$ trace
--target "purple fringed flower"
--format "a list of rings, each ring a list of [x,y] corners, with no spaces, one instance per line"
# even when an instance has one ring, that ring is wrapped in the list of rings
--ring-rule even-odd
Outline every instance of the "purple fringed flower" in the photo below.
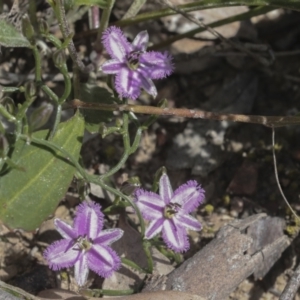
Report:
[[[116,89],[120,97],[124,97],[132,99],[136,99],[140,94],[140,88],[142,88],[154,97],[157,95],[157,91],[152,79],[161,79],[171,74],[173,70],[172,57],[166,52],[163,53],[154,51],[146,52],[146,50],[149,38],[147,31],[143,31],[139,33],[131,44],[127,40],[120,29],[114,26],[110,26],[103,34],[102,42],[107,51],[112,58],[104,63],[101,67],[102,71],[107,74],[116,74],[115,85]]]
[[[55,219],[54,223],[57,229],[64,239],[55,242],[48,247],[44,252],[44,256],[48,263],[50,268],[54,270],[75,266],[75,278],[79,286],[85,285],[88,275],[90,269],[102,277],[108,277],[121,266],[121,262],[120,258],[117,254],[109,245],[122,237],[123,233],[122,229],[114,229],[102,230],[103,226],[103,218],[104,216],[100,210],[100,206],[92,201],[85,201],[78,206],[75,219],[72,227],[59,219]]]
[[[196,209],[204,200],[204,190],[200,187],[196,181],[189,181],[185,184],[181,185],[173,194],[173,191],[167,174],[163,174],[160,179],[159,186],[159,195],[155,193],[138,189],[135,193],[136,203],[142,214],[145,219],[151,221],[145,233],[145,238],[150,239],[161,232],[164,241],[168,247],[176,252],[182,252],[189,249],[189,243],[186,228],[197,231],[201,230],[202,226],[190,213]]]

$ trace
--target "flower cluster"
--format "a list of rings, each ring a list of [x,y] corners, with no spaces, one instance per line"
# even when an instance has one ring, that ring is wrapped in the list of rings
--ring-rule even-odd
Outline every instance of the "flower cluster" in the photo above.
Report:
[[[162,232],[162,238],[168,247],[176,252],[182,252],[189,249],[189,243],[186,228],[197,231],[201,230],[201,224],[193,217],[189,214],[193,211],[204,201],[204,190],[200,187],[196,181],[189,181],[181,186],[173,192],[168,176],[164,174],[160,177],[159,188],[159,194],[139,189],[135,192],[135,201],[142,214],[145,219],[151,221],[145,233],[145,238],[150,239],[161,232]]]
[[[78,208],[75,217],[73,227],[58,219],[54,219],[54,223],[57,229],[64,239],[55,242],[48,247],[44,252],[44,256],[48,263],[50,268],[54,270],[75,266],[75,278],[79,286],[85,285],[88,275],[90,269],[102,277],[107,277],[111,276],[113,272],[119,268],[121,264],[121,260],[117,254],[109,245],[122,237],[123,233],[122,229],[113,229],[103,230],[103,218],[104,216],[100,210],[100,206],[92,201],[84,201]]]
[[[132,43],[129,43],[121,30],[115,26],[111,26],[104,32],[102,41],[106,50],[112,59],[105,62],[101,67],[102,71],[107,74],[112,74],[116,75],[115,83],[115,87],[120,97],[125,97],[135,100],[140,94],[140,89],[142,88],[148,93],[154,97],[157,95],[157,91],[152,79],[161,79],[171,74],[173,70],[172,57],[166,52],[163,53],[154,51],[146,52],[149,38],[147,31],[142,31],[137,35]]]

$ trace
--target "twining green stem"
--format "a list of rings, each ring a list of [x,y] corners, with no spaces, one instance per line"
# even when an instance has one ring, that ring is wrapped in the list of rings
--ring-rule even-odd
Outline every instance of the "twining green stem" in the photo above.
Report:
[[[243,13],[214,22],[206,25],[212,28],[219,27],[236,21],[240,21],[245,20],[258,15],[264,14],[271,11],[275,9],[276,8],[270,7],[256,7],[245,13]],[[204,32],[208,29],[201,27],[200,28],[194,29],[182,34],[179,34],[162,42],[149,47],[149,50],[154,50],[162,48],[167,46],[175,42],[184,38],[187,38],[192,37],[198,33]]]
[[[102,38],[102,35],[104,31],[108,26],[109,21],[111,14],[111,12],[115,2],[115,0],[107,0],[107,8],[103,10],[101,17],[100,24],[98,29],[96,43],[97,47],[100,47]]]
[[[166,116],[175,116],[187,118],[200,119],[205,119],[223,121],[227,121],[247,123],[260,124],[269,127],[280,127],[290,125],[300,125],[300,116],[271,116],[251,115],[231,114],[227,114],[215,112],[211,112],[200,110],[195,109],[177,108],[164,108],[149,106],[145,106],[122,104],[123,105],[112,104],[86,103],[76,99],[68,103],[69,108],[94,109],[108,111],[118,111],[122,112],[127,111],[142,114]]]
[[[68,152],[63,148],[50,141],[36,138],[34,136],[28,137],[27,135],[21,134],[20,137],[21,139],[26,141],[27,143],[29,139],[29,141],[38,145],[41,145],[51,149],[55,151],[55,152],[58,151],[63,154],[66,159],[71,163],[72,163],[77,170],[83,178],[84,178],[88,181],[89,180],[91,175],[87,174],[84,169],[83,169],[75,158]]]
[[[152,273],[153,271],[153,261],[152,254],[150,248],[151,248],[151,244],[148,240],[144,240],[143,243],[143,249],[146,255],[147,259],[148,269],[148,273]]]
[[[42,77],[41,70],[42,72],[41,60],[41,56],[38,49],[36,45],[35,45],[31,47],[33,48],[32,49],[35,61],[35,73],[36,81],[38,84],[42,81]]]
[[[8,121],[16,123],[15,122],[18,120],[14,117],[16,116],[11,115],[7,110],[1,103],[0,105],[0,114],[8,120]]]
[[[122,127],[123,135],[123,142],[125,150],[128,150],[129,152],[130,146],[130,140],[128,126],[129,128],[129,114],[128,112],[124,112],[123,115],[123,129]]]
[[[49,33],[45,34],[42,34],[43,38],[44,37],[54,45],[57,49],[61,49],[62,43],[58,38],[51,34],[47,34]]]
[[[44,92],[54,103],[58,103],[59,98],[58,97],[47,85],[43,84],[41,87],[41,88]]]
[[[120,170],[127,160],[130,154],[130,142],[128,128],[128,112],[124,112],[123,117],[123,122],[122,131],[123,139],[124,151],[121,158],[117,164],[110,170],[106,173],[104,175],[100,176],[101,181],[102,180],[114,174],[119,170]]]
[[[148,272],[132,261],[126,258],[121,258],[122,264],[126,265],[138,271],[138,272],[147,274]]]
[[[110,192],[116,196],[118,196],[128,202],[134,209],[137,214],[140,224],[141,229],[141,233],[142,237],[144,236],[145,232],[145,225],[144,220],[142,216],[140,211],[135,203],[135,202],[132,201],[131,198],[125,195],[121,192],[110,186],[109,186],[106,184],[101,180],[100,180],[98,176],[94,176],[89,178],[89,182],[95,183],[104,189]]]
[[[65,63],[60,69],[60,71],[62,74],[64,78],[64,82],[65,86],[64,92],[60,98],[58,100],[58,104],[60,104],[64,103],[69,96],[71,92],[72,84],[71,79],[68,72],[67,66]]]
[[[56,107],[55,118],[54,123],[49,136],[49,140],[51,140],[54,136],[56,132],[58,127],[61,120],[62,108],[61,104],[58,104]]]
[[[140,126],[137,130],[135,137],[135,138],[129,152],[129,154],[132,154],[136,152],[136,151],[139,146],[141,139],[143,128],[141,127]]]
[[[18,87],[2,87],[1,89],[3,93],[7,92],[8,93],[19,91],[21,89]]]

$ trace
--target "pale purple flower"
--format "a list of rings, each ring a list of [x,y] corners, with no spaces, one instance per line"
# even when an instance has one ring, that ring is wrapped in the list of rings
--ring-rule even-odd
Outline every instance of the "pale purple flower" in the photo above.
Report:
[[[90,269],[102,277],[108,277],[121,266],[121,262],[120,258],[117,254],[109,245],[122,237],[123,233],[122,229],[113,229],[103,230],[103,218],[104,216],[100,210],[100,206],[92,201],[85,201],[78,206],[75,219],[74,220],[73,227],[64,222],[59,219],[55,219],[54,223],[57,229],[64,239],[55,242],[48,247],[44,252],[44,256],[48,263],[50,268],[54,270],[75,266],[75,278],[79,286],[85,285],[88,275]]]
[[[120,97],[124,97],[132,99],[136,99],[140,94],[140,89],[142,88],[148,93],[154,97],[157,95],[157,91],[152,79],[161,79],[171,74],[173,70],[172,57],[166,52],[163,53],[154,51],[146,52],[149,38],[147,31],[142,31],[137,35],[132,43],[129,43],[121,30],[117,27],[111,25],[103,34],[102,42],[106,50],[112,59],[105,62],[101,67],[102,71],[107,74],[112,74],[116,75],[115,83],[115,87]]]
[[[189,229],[197,231],[201,230],[202,227],[199,221],[189,214],[193,211],[204,201],[204,190],[200,187],[196,181],[189,181],[181,186],[173,192],[169,179],[167,174],[163,174],[160,179],[159,186],[159,194],[139,189],[135,192],[136,203],[142,214],[145,219],[151,221],[145,233],[145,238],[150,239],[161,232],[162,232],[162,238],[168,247],[176,252],[182,252],[189,249],[189,243],[186,229]]]

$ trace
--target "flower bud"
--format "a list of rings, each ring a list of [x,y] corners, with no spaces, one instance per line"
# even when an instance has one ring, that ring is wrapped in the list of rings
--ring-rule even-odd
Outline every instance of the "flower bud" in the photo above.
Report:
[[[108,130],[105,124],[106,123],[101,123],[100,122],[98,131],[100,135],[104,138],[106,135]]]
[[[14,102],[12,98],[8,97],[3,97],[5,98],[2,98],[0,102],[5,108],[9,114],[14,115],[15,115],[16,111],[16,107]]]
[[[126,181],[121,185],[120,191],[126,195],[132,195],[135,191],[135,190],[141,186],[141,185],[140,181],[138,177],[133,177]]]
[[[59,68],[63,67],[63,66],[66,62],[66,55],[64,50],[56,50],[53,54],[52,59],[53,57],[53,61],[56,67]]]
[[[6,157],[7,154],[9,149],[9,144],[4,134],[0,133],[0,157],[2,158]]]
[[[42,18],[39,22],[39,32],[42,34],[48,34],[49,32],[49,26],[47,22],[43,19]]]
[[[33,26],[32,26],[29,18],[28,15],[24,15],[22,18],[22,32],[23,34],[27,39],[30,43],[32,45],[36,44],[35,43],[35,34]]]
[[[25,84],[25,94],[26,98],[29,98],[30,99],[35,97],[37,92],[36,86],[34,82],[32,81],[30,81]]]
[[[122,119],[118,118],[117,118],[115,122],[115,124],[117,128],[121,128],[123,123]]]
[[[29,120],[29,124],[32,132],[43,126],[47,123],[51,115],[53,110],[53,106],[51,104],[44,102],[34,111],[33,112],[30,116]]]
[[[166,108],[168,104],[167,99],[163,98],[163,99],[159,101],[157,106],[161,108]]]

